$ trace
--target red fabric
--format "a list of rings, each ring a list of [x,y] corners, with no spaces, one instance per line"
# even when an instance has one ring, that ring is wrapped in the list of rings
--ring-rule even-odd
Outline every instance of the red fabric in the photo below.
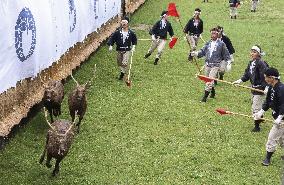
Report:
[[[222,115],[224,114],[228,114],[226,110],[224,109],[219,108],[215,110]]]
[[[168,8],[168,13],[167,14],[168,16],[179,17],[179,13],[177,11],[175,3],[169,3]]]
[[[176,43],[178,39],[179,38],[173,37],[171,41],[170,40],[169,45],[170,49],[172,49]]]
[[[207,83],[207,82],[211,82],[214,80],[210,78],[202,75],[198,75],[199,79]]]

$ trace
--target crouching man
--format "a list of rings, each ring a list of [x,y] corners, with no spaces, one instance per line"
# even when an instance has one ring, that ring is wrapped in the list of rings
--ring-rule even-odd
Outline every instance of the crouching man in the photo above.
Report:
[[[272,115],[275,120],[273,125],[269,133],[268,138],[266,145],[266,149],[267,153],[265,158],[262,163],[265,167],[266,166],[270,165],[272,155],[276,151],[276,147],[278,142],[283,149],[284,145],[284,119],[283,121],[284,115],[284,84],[280,82],[280,78],[278,70],[274,68],[268,68],[264,74],[265,78],[265,81],[272,87],[269,87],[267,94],[266,99],[261,110],[254,114],[254,119],[261,119],[261,118],[265,111],[267,111],[270,107],[272,110]]]

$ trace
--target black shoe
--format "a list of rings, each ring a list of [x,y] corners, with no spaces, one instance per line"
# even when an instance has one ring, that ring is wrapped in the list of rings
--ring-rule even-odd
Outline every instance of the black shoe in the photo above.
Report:
[[[259,127],[255,127],[250,131],[253,132],[260,132],[260,128]]]
[[[255,132],[260,132],[260,123],[263,121],[261,120],[256,120],[254,121],[255,127],[250,131]]]
[[[231,19],[233,19],[233,16],[230,16]]]
[[[156,58],[154,62],[154,65],[157,65],[158,64],[159,58]]]
[[[238,17],[235,15],[234,18],[235,19]]]
[[[117,79],[122,80],[123,80],[124,74],[125,73],[121,72],[119,78]]]
[[[263,161],[262,164],[264,166],[269,166],[271,162],[272,161],[270,161],[273,154],[273,152],[267,152],[266,157]]]
[[[146,59],[147,58],[152,54],[150,53],[146,53],[148,54],[145,54],[144,58]]]
[[[219,79],[222,80],[223,80],[224,74],[219,74]]]
[[[206,102],[208,97],[210,93],[209,91],[205,91],[204,95],[200,102]]]
[[[210,98],[215,98],[215,94],[216,96],[215,92],[215,88],[212,88],[210,96]]]

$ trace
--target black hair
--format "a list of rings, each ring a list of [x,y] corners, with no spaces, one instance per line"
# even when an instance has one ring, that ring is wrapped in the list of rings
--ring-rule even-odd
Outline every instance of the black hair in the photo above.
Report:
[[[264,74],[269,77],[272,77],[279,80],[280,79],[279,76],[280,78],[278,70],[275,68],[271,67],[267,69]]]

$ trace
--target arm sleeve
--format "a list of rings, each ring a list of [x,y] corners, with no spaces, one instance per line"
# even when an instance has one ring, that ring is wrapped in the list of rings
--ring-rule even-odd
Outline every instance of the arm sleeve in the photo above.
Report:
[[[183,32],[187,34],[189,32],[189,28],[190,20],[189,20],[184,29]]]
[[[266,85],[267,87],[267,84],[265,80],[264,74],[268,67],[268,64],[267,66],[266,62],[263,61],[259,63],[260,67],[259,65],[259,71],[261,83],[261,86],[265,88]]]
[[[235,53],[235,50],[230,39],[227,37],[227,47],[230,53],[231,54]]]
[[[174,34],[173,29],[170,23],[169,22],[169,26],[168,31],[170,36],[172,37]]]
[[[223,58],[226,62],[227,61],[231,60],[230,54],[224,42],[222,44],[222,50]]]
[[[135,33],[136,32],[132,32],[132,45],[137,45],[137,37]]]
[[[206,55],[206,51],[208,48],[208,44],[210,43],[206,43],[200,50],[198,53],[197,57],[200,58]]]
[[[269,109],[270,99],[269,99],[271,92],[271,87],[269,87],[268,94],[267,92],[266,98],[262,106],[262,108],[265,112],[266,111]]]
[[[150,35],[154,35],[152,34],[156,35],[158,30],[159,22],[158,20],[153,26],[151,30],[149,32]]]
[[[116,33],[115,31],[110,37],[107,43],[108,46],[113,46],[115,41]]]
[[[203,32],[203,22],[204,21],[200,20],[200,34],[204,33]]]
[[[280,93],[279,91],[280,95],[279,93],[280,98],[279,96],[280,102],[280,106],[279,115],[284,115],[284,86],[281,86],[280,89]]]
[[[247,68],[246,68],[244,73],[242,77],[241,78],[242,81],[245,82],[249,80],[249,74],[250,64],[248,64]]]

